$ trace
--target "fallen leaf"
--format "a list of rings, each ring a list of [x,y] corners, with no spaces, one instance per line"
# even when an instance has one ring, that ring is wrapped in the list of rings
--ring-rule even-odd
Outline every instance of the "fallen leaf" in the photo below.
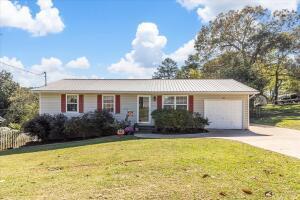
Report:
[[[252,194],[252,191],[248,189],[242,189],[243,192],[250,195]]]
[[[63,170],[63,167],[52,167],[48,168],[48,171],[54,171]]]
[[[266,197],[272,197],[273,195],[272,191],[266,191],[265,194]]]
[[[206,174],[205,174],[201,177],[204,178],[210,177],[210,175]]]
[[[224,192],[220,192],[219,195],[224,196],[226,196],[226,193]]]

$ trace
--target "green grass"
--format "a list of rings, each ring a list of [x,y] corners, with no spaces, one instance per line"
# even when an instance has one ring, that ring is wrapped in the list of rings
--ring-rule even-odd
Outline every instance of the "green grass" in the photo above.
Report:
[[[261,113],[261,117],[259,118],[254,118],[250,121],[253,123],[269,125],[286,128],[288,128],[300,130],[300,105],[268,105],[264,107],[263,106]]]
[[[272,191],[273,195],[271,199],[300,199],[300,161],[295,159],[237,142],[218,139],[138,139],[132,136],[120,138],[116,137],[38,146],[6,151],[0,154],[0,199],[261,199],[265,198],[265,192]],[[246,194],[241,190],[250,190],[253,194]],[[221,196],[221,191],[227,196]],[[208,177],[203,177],[206,173]]]

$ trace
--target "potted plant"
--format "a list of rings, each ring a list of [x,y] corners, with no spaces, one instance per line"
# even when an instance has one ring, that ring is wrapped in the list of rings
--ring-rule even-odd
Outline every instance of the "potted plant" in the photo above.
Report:
[[[124,135],[125,134],[125,130],[123,129],[118,129],[117,131],[117,135]]]

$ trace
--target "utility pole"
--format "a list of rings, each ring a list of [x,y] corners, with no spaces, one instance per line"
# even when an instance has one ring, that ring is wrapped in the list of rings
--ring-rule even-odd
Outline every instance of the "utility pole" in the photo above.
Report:
[[[47,85],[47,74],[48,73],[44,72],[45,85],[46,87]]]

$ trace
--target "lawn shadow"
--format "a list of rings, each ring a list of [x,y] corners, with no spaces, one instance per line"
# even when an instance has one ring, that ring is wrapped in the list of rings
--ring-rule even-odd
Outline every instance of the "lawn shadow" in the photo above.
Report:
[[[0,157],[2,156],[16,154],[20,154],[37,152],[44,151],[54,150],[68,148],[83,146],[88,145],[98,144],[105,143],[118,142],[132,140],[136,140],[141,139],[134,136],[109,136],[105,137],[89,139],[75,141],[59,142],[60,143],[45,144],[30,146],[24,146],[19,148],[0,151]]]

